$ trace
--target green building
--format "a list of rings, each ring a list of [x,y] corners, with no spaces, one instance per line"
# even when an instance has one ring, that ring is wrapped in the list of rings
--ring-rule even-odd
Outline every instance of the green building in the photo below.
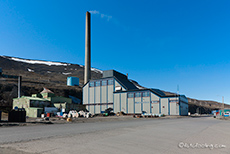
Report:
[[[45,107],[55,107],[59,109],[64,109],[66,113],[67,111],[68,113],[71,109],[78,110],[86,109],[80,104],[76,104],[72,103],[72,99],[70,98],[63,97],[59,96],[56,96],[53,92],[46,88],[44,88],[44,90],[38,94],[32,94],[32,97],[27,96],[23,96],[19,98],[14,98],[13,101],[13,108],[17,107],[20,108],[25,108],[26,112],[26,115],[29,117],[40,117]]]
[[[13,108],[17,107],[20,108],[25,108],[26,112],[26,115],[29,117],[40,117],[42,112],[43,112],[44,107],[51,107],[54,105],[51,102],[46,99],[37,97],[21,96],[23,97],[18,98],[14,98],[13,101]]]

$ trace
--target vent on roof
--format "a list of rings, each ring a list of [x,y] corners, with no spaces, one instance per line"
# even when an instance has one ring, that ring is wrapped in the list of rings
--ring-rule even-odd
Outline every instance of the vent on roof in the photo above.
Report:
[[[107,71],[103,71],[103,78],[112,77],[118,77],[123,79],[127,79],[127,76],[121,73],[114,70],[105,70]]]

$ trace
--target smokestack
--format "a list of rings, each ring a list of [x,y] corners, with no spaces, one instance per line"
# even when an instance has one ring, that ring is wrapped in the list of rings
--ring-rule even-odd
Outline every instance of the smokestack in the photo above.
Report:
[[[90,14],[87,10],[86,14],[86,18],[85,33],[85,63],[84,78],[84,84],[86,84],[91,78],[91,40],[90,36],[91,30],[90,18]]]
[[[21,81],[22,77],[20,76],[18,76],[18,98],[22,97],[21,96]]]

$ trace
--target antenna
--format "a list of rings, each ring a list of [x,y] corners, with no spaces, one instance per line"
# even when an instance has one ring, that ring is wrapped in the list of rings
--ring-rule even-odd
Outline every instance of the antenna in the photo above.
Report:
[[[177,94],[179,94],[179,83],[177,86]]]

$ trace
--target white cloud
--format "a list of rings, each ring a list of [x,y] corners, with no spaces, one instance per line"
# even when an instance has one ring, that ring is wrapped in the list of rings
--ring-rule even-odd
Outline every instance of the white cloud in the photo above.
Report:
[[[88,11],[92,14],[97,14],[101,16],[99,17],[106,19],[107,21],[111,21],[109,20],[112,19],[112,16],[100,13],[100,12],[96,10],[91,10],[93,11]]]
[[[88,11],[92,14],[99,14],[99,11],[93,10],[94,11]]]

